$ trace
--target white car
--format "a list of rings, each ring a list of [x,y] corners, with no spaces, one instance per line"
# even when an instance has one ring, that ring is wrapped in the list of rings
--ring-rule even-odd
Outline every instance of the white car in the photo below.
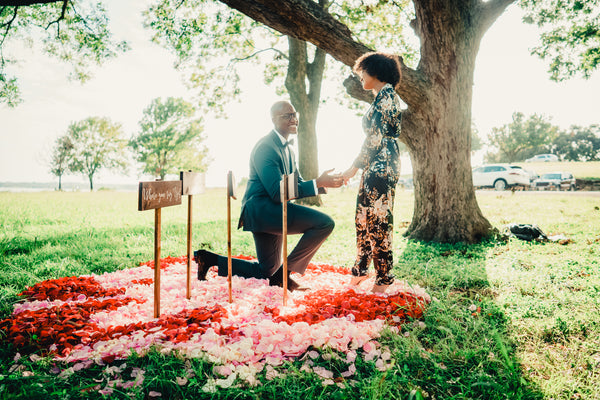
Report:
[[[557,156],[553,154],[538,154],[540,155],[536,155],[531,158],[524,160],[527,162],[555,162],[559,161],[558,156]]]
[[[530,187],[530,175],[520,167],[507,164],[489,164],[473,169],[473,185],[476,187],[492,187],[496,190],[503,190],[509,187],[517,186]]]

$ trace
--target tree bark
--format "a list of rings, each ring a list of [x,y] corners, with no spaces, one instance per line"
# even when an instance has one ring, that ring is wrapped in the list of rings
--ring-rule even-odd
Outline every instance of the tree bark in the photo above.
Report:
[[[300,174],[306,180],[317,178],[319,174],[316,123],[321,92],[321,88],[327,52],[317,47],[312,64],[309,60],[306,42],[288,36],[289,50],[289,61],[285,85],[290,95],[291,103],[299,113],[298,143],[299,149],[298,159]],[[298,200],[297,202],[308,205],[323,205],[319,195]],[[308,81],[308,88],[305,82]]]
[[[420,50],[421,58],[417,69],[408,68],[401,60],[403,78],[397,91],[409,108],[403,113],[401,139],[407,146],[411,155],[415,186],[415,205],[412,222],[405,234],[412,239],[442,242],[476,242],[493,232],[491,225],[482,214],[476,200],[470,165],[472,88],[475,60],[483,34],[513,0],[490,0],[484,3],[478,0],[413,0],[416,18],[411,24],[421,43]],[[370,49],[354,41],[348,28],[310,0],[220,0],[252,18],[288,35],[313,43],[346,65],[352,66],[357,57]],[[356,90],[356,79],[346,79],[346,88],[351,87],[356,97],[365,100],[369,97]]]

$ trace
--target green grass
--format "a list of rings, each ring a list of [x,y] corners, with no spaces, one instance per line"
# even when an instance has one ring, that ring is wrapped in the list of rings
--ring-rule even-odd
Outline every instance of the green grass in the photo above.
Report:
[[[212,374],[212,365],[203,359],[187,360],[154,352],[115,363],[119,372],[97,365],[76,372],[47,359],[14,358],[17,350],[0,341],[0,399],[25,398],[65,399],[102,398],[97,390],[113,380],[132,381],[135,369],[145,370],[142,386],[116,390],[109,398],[146,399],[152,391],[161,393],[163,398],[272,399],[600,399],[597,388],[600,384],[600,198],[580,194],[478,191],[478,202],[484,214],[499,230],[509,222],[538,224],[547,234],[563,234],[573,241],[567,244],[522,242],[516,239],[472,245],[446,245],[415,242],[403,237],[405,223],[411,221],[413,206],[412,192],[399,190],[396,201],[395,230],[395,276],[425,287],[434,299],[422,320],[404,324],[401,335],[386,333],[380,342],[392,350],[395,367],[383,373],[371,363],[358,360],[355,386],[323,386],[317,377],[299,371],[302,362],[288,363],[279,369],[285,374],[271,381],[263,375],[259,386],[224,389],[212,395],[200,391]],[[153,211],[137,212],[137,194],[104,191],[93,193],[0,193],[0,319],[9,315],[20,291],[36,282],[57,277],[106,272],[132,267],[153,258]],[[336,228],[314,260],[351,267],[355,252],[353,218],[355,189],[331,190],[322,209],[336,220]],[[202,243],[223,254],[226,250],[225,190],[216,190],[194,197],[194,248]],[[162,255],[185,255],[187,203],[185,197],[182,206],[163,209]],[[234,253],[255,254],[250,233],[233,230]],[[338,368],[334,359],[317,361],[331,370]],[[232,215],[239,215],[239,201],[234,201]],[[482,310],[473,314],[472,305]]]

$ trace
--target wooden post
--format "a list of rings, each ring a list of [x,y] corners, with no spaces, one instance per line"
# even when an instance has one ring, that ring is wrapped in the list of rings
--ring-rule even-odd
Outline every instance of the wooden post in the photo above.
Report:
[[[186,296],[187,300],[191,298],[191,272],[192,250],[192,214],[193,194],[199,194],[204,192],[204,185],[202,173],[195,173],[190,170],[189,171],[180,171],[180,179],[182,183],[182,195],[188,195],[188,210],[187,233],[187,265]]]
[[[280,187],[282,199],[282,224],[283,246],[283,306],[287,306],[287,291],[288,283],[287,242],[287,202],[289,197],[288,190],[288,175],[284,175],[283,178],[281,187]]]
[[[186,294],[186,298],[189,300],[191,297],[191,269],[192,247],[192,195],[188,195],[188,205],[187,236],[187,267]]]
[[[231,198],[236,199],[235,192],[235,182],[234,177],[232,171],[228,171],[227,180],[227,235],[228,257],[228,285],[229,303],[232,303],[232,255],[231,232]]]
[[[288,270],[287,243],[287,204],[289,200],[298,198],[298,173],[297,172],[287,175],[283,175],[280,185],[280,196],[282,204],[282,224],[283,246],[283,306],[287,305]]]
[[[181,181],[161,181],[144,182],[139,182],[138,210],[143,211],[153,209],[155,210],[154,261],[154,318],[160,317],[160,267],[161,245],[161,208],[181,204]]]
[[[161,244],[161,208],[157,208],[155,211],[155,237],[154,260],[154,318],[158,318],[160,315],[160,266]]]

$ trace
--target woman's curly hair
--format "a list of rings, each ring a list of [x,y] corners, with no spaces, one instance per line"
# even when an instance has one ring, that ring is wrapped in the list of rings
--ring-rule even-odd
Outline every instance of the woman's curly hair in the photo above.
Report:
[[[364,54],[356,60],[353,70],[357,74],[363,71],[383,82],[390,83],[395,89],[401,79],[401,68],[399,60],[396,56],[379,52],[370,52]]]

